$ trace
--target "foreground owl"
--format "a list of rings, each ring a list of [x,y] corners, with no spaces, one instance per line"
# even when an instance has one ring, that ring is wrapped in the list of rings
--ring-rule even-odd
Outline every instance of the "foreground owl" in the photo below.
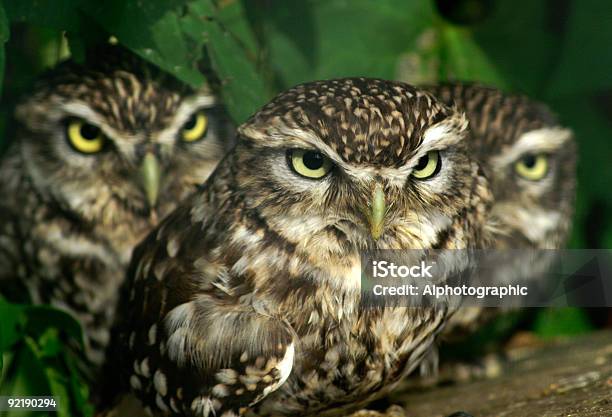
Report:
[[[438,102],[431,94],[402,83],[372,79],[352,78],[306,83],[282,93],[239,128],[238,142],[199,191],[183,203],[137,247],[131,264],[118,346],[123,361],[124,380],[149,409],[160,415],[218,416],[255,415],[341,415],[383,395],[417,366],[455,306],[449,298],[430,308],[379,307],[365,309],[360,302],[360,252],[381,249],[473,248],[482,245],[481,227],[491,199],[486,180],[468,149],[465,115]]]
[[[106,46],[92,52],[85,63],[65,62],[42,77],[31,94],[16,109],[15,116],[17,123],[14,141],[0,163],[0,279],[4,290],[15,281],[26,286],[35,303],[49,303],[72,312],[84,326],[88,357],[98,364],[107,341],[120,286],[133,248],[160,219],[207,177],[224,152],[227,124],[212,95],[207,92],[196,93],[165,74],[118,47]]]
[[[490,182],[495,201],[485,227],[490,238],[489,249],[558,249],[565,244],[570,228],[574,205],[576,181],[576,148],[571,131],[561,126],[556,118],[546,106],[521,95],[506,94],[496,89],[476,84],[444,84],[428,88],[437,98],[449,105],[455,105],[466,113],[470,126],[470,147],[479,159]],[[547,269],[554,258],[554,252],[538,252],[535,258],[526,250],[521,257],[514,252],[510,255],[507,262],[498,262],[494,265],[482,265],[486,270],[495,272],[484,277],[487,283],[494,285],[505,285],[522,281],[533,284]],[[450,320],[443,332],[443,338],[455,339],[474,331],[483,323],[496,315],[500,311],[490,308],[466,307],[459,310]]]

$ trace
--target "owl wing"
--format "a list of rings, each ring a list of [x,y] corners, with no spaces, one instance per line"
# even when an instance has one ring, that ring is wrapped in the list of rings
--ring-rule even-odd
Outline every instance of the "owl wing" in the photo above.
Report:
[[[27,291],[24,287],[23,276],[26,272],[27,265],[23,265],[22,252],[22,245],[24,240],[21,234],[19,219],[23,217],[24,207],[20,207],[19,197],[24,191],[22,184],[22,175],[19,155],[13,146],[7,152],[0,162],[0,195],[4,196],[0,200],[0,286],[2,295],[16,301],[24,301],[27,297]]]
[[[228,283],[231,279],[222,261],[214,260],[211,254],[218,245],[216,233],[209,232],[192,223],[189,204],[179,208],[170,216],[135,250],[128,274],[128,284],[124,298],[124,321],[120,329],[120,344],[128,354],[129,361],[123,369],[128,369],[131,389],[147,404],[153,404],[164,413],[177,413],[202,416],[221,415],[227,410],[234,413],[259,401],[282,385],[290,373],[293,363],[294,349],[292,331],[283,321],[267,314],[246,297],[239,297],[229,289]]]

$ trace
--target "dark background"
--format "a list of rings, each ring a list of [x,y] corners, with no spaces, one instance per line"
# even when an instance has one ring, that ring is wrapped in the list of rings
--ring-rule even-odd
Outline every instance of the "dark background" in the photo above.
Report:
[[[113,37],[121,44],[185,82],[197,87],[205,81],[217,86],[236,122],[240,122],[277,92],[300,82],[315,79],[358,75],[397,79],[417,84],[448,80],[476,80],[513,92],[520,92],[547,103],[559,116],[563,124],[574,129],[579,147],[578,192],[573,232],[569,245],[574,248],[612,248],[612,33],[612,2],[593,0],[298,0],[109,0],[0,0],[0,75],[3,79],[0,109],[0,148],[5,148],[11,139],[11,112],[16,101],[29,90],[32,82],[40,73],[65,58],[81,60],[87,47]],[[51,393],[64,397],[59,416],[91,415],[87,391],[76,361],[64,348],[67,337],[78,339],[80,330],[68,316],[48,308],[8,304],[0,300],[0,352],[4,350],[4,373],[0,393]],[[504,342],[517,330],[542,338],[573,335],[612,325],[609,309],[585,310],[575,309],[533,310],[499,320],[454,352],[469,354]]]

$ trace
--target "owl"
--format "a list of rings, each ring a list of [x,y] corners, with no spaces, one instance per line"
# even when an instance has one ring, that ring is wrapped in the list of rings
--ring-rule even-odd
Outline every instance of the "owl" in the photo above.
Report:
[[[545,105],[521,95],[506,94],[497,89],[475,84],[444,84],[428,89],[447,105],[455,105],[466,114],[470,124],[470,141],[473,151],[481,161],[485,173],[489,179],[495,200],[487,228],[494,232],[495,248],[513,248],[530,247],[544,249],[554,249],[564,245],[570,229],[574,206],[576,182],[576,148],[571,130],[560,125],[557,119]]]
[[[0,278],[4,289],[18,284],[26,287],[34,303],[48,303],[71,312],[82,324],[86,338],[86,353],[93,363],[101,363],[103,351],[109,340],[109,328],[113,318],[119,290],[134,246],[182,199],[191,193],[210,173],[229,145],[224,139],[228,136],[229,122],[210,91],[194,91],[118,46],[109,45],[94,49],[82,64],[71,61],[64,62],[41,77],[31,94],[24,99],[15,110],[16,123],[14,140],[0,163],[0,189],[3,197],[0,203]]]
[[[492,201],[486,177],[469,151],[467,121],[463,113],[442,104],[430,93],[402,83],[360,77],[305,83],[280,94],[239,127],[237,143],[202,187],[177,207],[135,250],[128,273],[117,344],[122,360],[122,381],[156,415],[214,416],[343,415],[385,394],[417,366],[457,304],[447,299],[429,307],[407,308],[392,304],[367,308],[360,301],[360,253],[384,249],[478,248],[484,239],[481,228]]]
[[[428,87],[429,91],[447,105],[455,105],[466,113],[470,126],[470,144],[472,151],[481,162],[484,171],[490,182],[495,201],[485,225],[490,242],[486,246],[492,249],[511,251],[505,259],[500,258],[502,252],[493,259],[485,259],[482,268],[488,273],[480,279],[490,285],[503,285],[525,282],[533,286],[554,260],[554,251],[531,251],[512,252],[511,249],[557,249],[563,247],[569,234],[574,205],[576,182],[576,148],[571,130],[561,126],[555,116],[545,105],[521,95],[507,94],[499,90],[481,85],[454,83]],[[480,325],[498,314],[499,310],[491,308],[467,307],[460,309],[449,321],[443,333],[443,339],[457,339],[478,329]]]

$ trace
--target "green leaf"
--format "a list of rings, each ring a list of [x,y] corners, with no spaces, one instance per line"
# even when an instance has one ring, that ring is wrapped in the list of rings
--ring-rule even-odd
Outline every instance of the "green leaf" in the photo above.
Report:
[[[9,38],[10,31],[9,28],[9,23],[7,15],[5,10],[3,6],[3,2],[0,2],[0,41],[2,42],[6,42]]]
[[[93,416],[93,409],[87,402],[87,386],[78,366],[78,358],[73,356],[75,352],[62,335],[67,334],[75,338],[79,336],[81,332],[75,320],[65,313],[46,306],[12,305],[2,301],[2,313],[14,314],[13,320],[18,324],[10,345],[14,358],[11,362],[2,382],[2,393],[13,395],[52,395],[61,399],[58,416]],[[3,315],[2,325],[6,322]]]
[[[595,93],[612,87],[612,77],[610,73],[612,66],[612,56],[610,52],[610,39],[612,39],[612,3],[608,1],[572,1],[570,5],[570,14],[566,23],[567,31],[562,49],[562,56],[557,69],[553,74],[548,93],[551,96],[559,97],[566,95],[590,93]]]
[[[74,317],[67,313],[50,306],[44,305],[34,305],[32,306],[27,306],[25,310],[25,316],[27,320],[25,328],[26,333],[32,335],[44,335],[50,327],[60,330],[73,339],[83,345],[83,333],[79,323]]]
[[[290,2],[278,0],[264,3],[258,2],[245,2],[251,21],[255,22],[264,47],[263,52],[270,68],[275,74],[279,88],[285,88],[305,81],[348,76],[366,76],[392,79],[395,75],[401,54],[412,49],[422,33],[432,26],[435,15],[431,1],[425,0],[406,1],[402,0],[382,0],[374,2],[369,0],[338,0]]]
[[[57,346],[62,343],[57,339],[58,335],[57,332],[49,332],[42,336],[38,342],[28,336],[25,340],[25,345],[36,359],[35,364],[43,370],[48,387],[46,393],[40,395],[50,395],[60,399],[57,412],[60,417],[69,417],[72,415],[78,415],[79,413],[71,413],[70,394],[68,390],[69,386],[67,378],[64,375],[65,370],[61,370],[60,363],[58,359],[49,356],[50,351],[44,347],[49,344]],[[33,395],[30,392],[22,395]]]
[[[3,317],[0,321],[0,352],[6,351],[23,338],[23,330],[27,321],[25,313],[27,306],[12,304],[0,298],[0,317]]]
[[[225,30],[231,34],[242,47],[245,52],[253,59],[257,53],[258,47],[256,39],[253,33],[242,4],[237,0],[220,2],[217,6],[215,19],[222,25]]]
[[[95,20],[81,12],[79,24],[79,29],[74,31],[69,31],[65,33],[65,37],[69,46],[70,56],[73,60],[81,64],[85,62],[87,49],[108,41],[109,35]]]
[[[29,338],[25,338],[19,345],[3,377],[2,384],[0,387],[0,395],[15,395],[44,396],[49,395],[50,389],[43,364],[38,357],[36,353],[36,349],[31,348],[36,344]],[[33,412],[13,411],[8,413],[6,417],[11,417],[36,416],[41,413]]]
[[[63,344],[60,338],[58,329],[50,327],[51,328],[47,328],[39,338],[38,343],[40,347],[40,351],[39,351],[41,358],[48,358],[53,357],[59,355],[62,351]]]
[[[97,23],[106,33],[116,36],[121,43],[145,59],[165,70],[179,79],[195,87],[201,86],[205,80],[196,67],[193,51],[188,48],[180,28],[178,14],[180,7],[186,2],[180,0],[157,2],[144,2],[137,0],[112,0],[104,2],[93,0],[65,0],[55,1],[25,0],[12,3],[8,10],[11,21],[22,21],[45,27],[51,27],[68,32],[78,59],[83,59],[83,47],[101,38],[100,28],[91,24],[90,20]]]
[[[461,80],[463,81],[474,80],[501,88],[507,87],[507,84],[499,73],[497,69],[489,59],[486,54],[473,39],[469,31],[452,25],[445,24],[440,26],[441,42],[440,48],[441,50],[441,79],[446,80]]]
[[[224,102],[236,122],[242,122],[269,99],[269,95],[252,59],[253,50],[248,49],[254,46],[254,38],[248,32],[244,23],[237,23],[238,17],[244,14],[236,2],[229,4],[230,10],[215,7],[211,0],[190,3],[188,15],[184,18],[183,30],[194,40],[199,43],[205,42],[213,69],[221,82],[221,91]],[[234,33],[230,29],[237,29],[239,33]]]
[[[594,329],[584,311],[578,308],[550,308],[544,310],[539,313],[534,324],[534,330],[541,338],[552,338],[560,336],[571,336],[586,333]]]
[[[5,2],[6,9],[9,19],[13,22],[27,22],[38,26],[63,30],[76,30],[79,26],[79,16],[77,8],[84,0],[56,0],[52,1],[40,0],[24,0],[14,1],[10,0]]]
[[[552,70],[558,62],[561,43],[561,37],[552,23],[555,19],[552,15],[559,6],[543,1],[522,0],[508,1],[493,1],[492,14],[479,24],[469,27],[473,38],[488,61],[494,63],[498,75],[505,83],[513,89],[541,98],[545,93]]]
[[[178,8],[181,2],[144,2],[137,0],[113,0],[102,3],[93,1],[81,10],[98,23],[121,43],[145,59],[153,63],[183,81],[197,88],[201,86],[205,80],[201,73],[197,70],[193,52],[188,46],[179,23]]]
[[[446,23],[437,16],[430,1],[415,1],[385,0],[380,2],[331,0],[302,2],[298,5],[275,1],[269,2],[268,7],[247,2],[251,19],[256,25],[264,46],[263,50],[270,68],[276,75],[278,87],[283,88],[308,80],[360,75],[385,78],[396,78],[417,84],[434,82],[440,79],[476,80],[501,87],[508,86],[496,67],[478,44],[469,30]]]
[[[5,56],[5,50],[4,45],[9,38],[9,24],[8,19],[3,6],[2,2],[0,2],[0,81],[4,81]],[[1,88],[2,84],[0,84],[0,95],[2,91]],[[0,361],[0,370],[1,368],[1,359]]]
[[[84,417],[90,417],[94,415],[94,406],[88,401],[89,397],[89,384],[85,383],[82,377],[80,377],[81,373],[78,364],[78,359],[71,355],[66,353],[65,358],[67,368],[71,377],[69,378],[70,390],[73,398],[75,410],[81,410]]]
[[[58,407],[57,414],[60,417],[70,417],[74,415],[71,411],[71,404],[70,400],[71,396],[69,379],[59,370],[54,367],[47,366],[45,369],[47,378],[50,386],[50,394],[53,396],[61,399]]]
[[[5,351],[18,342],[26,335],[31,335],[37,337],[43,335],[51,328],[60,330],[79,343],[83,344],[83,334],[80,325],[70,314],[45,305],[31,305],[13,304],[1,299],[0,300],[0,332],[0,351]]]

